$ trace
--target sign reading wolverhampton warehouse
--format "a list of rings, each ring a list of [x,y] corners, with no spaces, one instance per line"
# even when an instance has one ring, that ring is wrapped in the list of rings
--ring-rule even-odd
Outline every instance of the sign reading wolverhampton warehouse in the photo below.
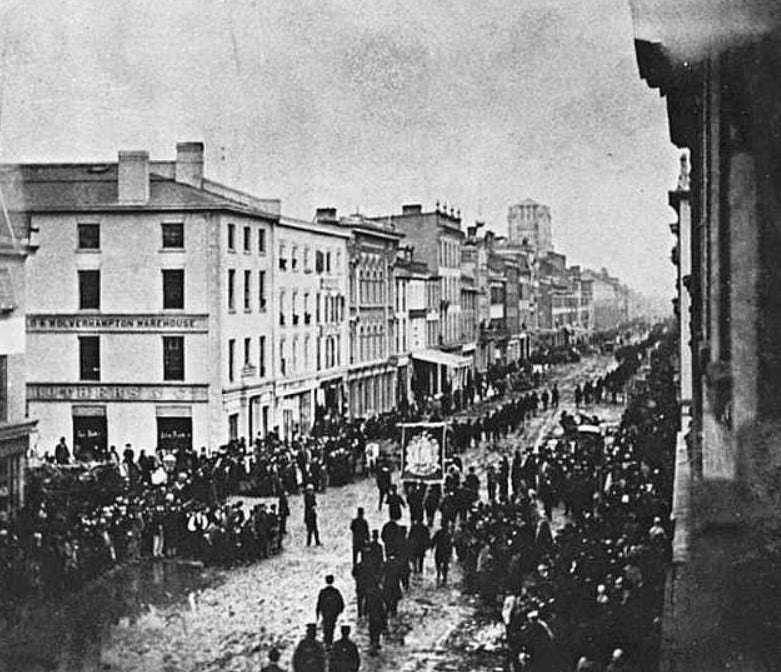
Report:
[[[115,314],[93,315],[71,314],[36,314],[27,316],[27,332],[92,332],[96,331],[109,332],[173,332],[204,333],[208,332],[208,315]]]

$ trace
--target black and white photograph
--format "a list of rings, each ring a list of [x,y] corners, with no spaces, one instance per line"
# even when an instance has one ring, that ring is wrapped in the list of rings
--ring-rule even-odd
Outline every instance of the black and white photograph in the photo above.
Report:
[[[0,0],[0,672],[776,672],[781,666],[781,4],[774,0]]]

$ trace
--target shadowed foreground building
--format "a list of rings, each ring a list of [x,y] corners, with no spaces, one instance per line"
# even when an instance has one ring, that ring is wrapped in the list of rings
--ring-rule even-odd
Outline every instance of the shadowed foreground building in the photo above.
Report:
[[[667,593],[662,659],[665,671],[777,670],[781,664],[781,358],[781,58],[781,19],[777,2],[754,0],[738,3],[631,0],[640,75],[666,98],[671,137],[676,146],[690,150],[691,175],[670,198],[679,215],[677,255],[682,269],[679,283],[682,339],[682,402],[690,401],[691,422],[686,415],[677,460],[674,506],[675,530],[673,568]]]

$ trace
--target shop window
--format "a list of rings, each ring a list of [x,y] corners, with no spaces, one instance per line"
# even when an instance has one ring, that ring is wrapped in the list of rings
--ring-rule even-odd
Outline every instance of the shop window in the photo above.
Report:
[[[78,271],[79,291],[79,308],[82,310],[98,310],[100,307],[100,270],[84,270]]]
[[[83,250],[100,250],[100,225],[96,223],[82,223],[77,225],[78,227],[78,249]]]
[[[100,344],[98,336],[79,337],[80,380],[87,381],[100,381]]]
[[[162,247],[165,249],[184,249],[184,225],[180,222],[170,223],[162,223]]]
[[[166,269],[162,271],[163,283],[163,309],[184,309],[184,269]]]
[[[184,336],[174,336],[172,337],[163,337],[163,378],[167,381],[183,381],[185,377]]]

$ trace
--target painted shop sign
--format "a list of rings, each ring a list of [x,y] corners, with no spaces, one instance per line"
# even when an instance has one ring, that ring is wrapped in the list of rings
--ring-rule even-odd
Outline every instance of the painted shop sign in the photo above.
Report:
[[[62,384],[27,383],[27,401],[43,401],[47,402],[68,401],[163,402],[208,402],[208,385],[153,385],[125,384],[93,385],[80,383]]]
[[[101,315],[55,314],[37,315],[27,315],[27,332],[92,332],[98,330],[108,332],[169,332],[206,333],[208,329],[208,315],[111,314]]]

